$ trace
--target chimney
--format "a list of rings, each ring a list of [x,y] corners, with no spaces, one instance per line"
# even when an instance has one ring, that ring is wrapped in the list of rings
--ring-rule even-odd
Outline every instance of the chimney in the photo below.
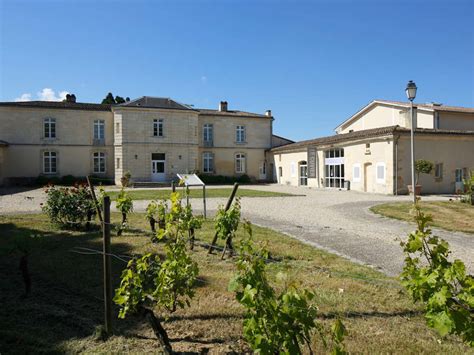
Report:
[[[73,94],[67,94],[66,97],[66,102],[72,103],[76,103],[76,96]]]
[[[222,112],[226,112],[227,110],[228,105],[227,101],[221,101],[219,105],[219,111]]]
[[[266,110],[265,112],[265,116],[269,117],[273,117],[272,116],[271,110]]]

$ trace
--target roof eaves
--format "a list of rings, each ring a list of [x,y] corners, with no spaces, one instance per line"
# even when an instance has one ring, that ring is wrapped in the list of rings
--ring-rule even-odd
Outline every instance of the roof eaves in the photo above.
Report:
[[[364,140],[369,138],[373,138],[382,136],[391,135],[397,130],[399,126],[391,126],[385,127],[372,129],[353,132],[343,134],[339,134],[308,140],[298,142],[278,147],[272,149],[273,152],[281,151],[298,150],[313,145],[318,145],[322,146],[327,145],[360,140]]]

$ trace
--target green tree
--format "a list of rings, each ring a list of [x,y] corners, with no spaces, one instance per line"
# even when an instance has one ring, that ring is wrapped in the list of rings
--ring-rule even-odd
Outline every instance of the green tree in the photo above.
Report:
[[[123,97],[119,96],[115,96],[115,103],[118,104],[125,103],[125,99]]]
[[[115,104],[116,102],[112,93],[110,91],[104,99],[103,99],[101,103],[104,104]]]
[[[420,159],[415,161],[415,169],[417,176],[415,185],[418,185],[420,174],[431,174],[432,171],[434,167],[434,165],[431,161]]]

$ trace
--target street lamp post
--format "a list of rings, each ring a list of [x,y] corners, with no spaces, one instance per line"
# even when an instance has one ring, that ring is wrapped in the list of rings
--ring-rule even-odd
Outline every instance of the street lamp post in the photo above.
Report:
[[[417,86],[411,79],[408,83],[405,91],[408,99],[409,99],[410,103],[411,127],[411,177],[412,183],[413,201],[416,205],[416,195],[415,174],[415,155],[414,150],[415,152],[414,141],[414,121],[413,100],[416,98]]]

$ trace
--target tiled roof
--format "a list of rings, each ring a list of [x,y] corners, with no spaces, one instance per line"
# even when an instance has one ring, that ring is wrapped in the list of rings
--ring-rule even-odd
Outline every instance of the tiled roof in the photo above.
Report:
[[[263,114],[259,114],[242,111],[230,110],[226,111],[222,111],[210,109],[197,109],[201,114],[208,115],[228,116],[241,117],[246,117],[267,118],[272,118],[271,116],[267,116]]]
[[[411,129],[397,126],[388,126],[390,127],[385,127],[356,131],[348,133],[329,136],[308,140],[298,142],[271,149],[272,152],[299,150],[309,146],[313,146],[333,144],[354,141],[362,139],[379,137],[382,136],[393,135],[397,133],[404,134],[409,134]],[[455,136],[463,135],[474,136],[474,131],[451,130],[429,129],[416,129],[414,133],[425,135],[457,135]]]
[[[386,127],[364,130],[347,133],[317,138],[315,139],[301,141],[272,149],[274,151],[293,150],[303,148],[308,146],[319,145],[331,144],[340,142],[374,137],[384,135],[391,134],[395,131],[398,126],[389,126],[391,127]]]
[[[84,103],[65,102],[47,101],[24,101],[22,102],[0,102],[0,106],[22,107],[33,108],[41,108],[64,109],[86,110],[97,111],[111,111],[111,105],[106,104]]]
[[[414,107],[423,108],[429,109],[437,111],[453,112],[468,113],[474,113],[474,108],[463,107],[455,106],[449,106],[441,104],[431,103],[433,104],[427,104],[413,103]],[[384,103],[404,106],[406,107],[410,107],[410,104],[406,102],[393,101],[389,100],[374,100],[374,102],[379,102]]]
[[[271,135],[276,138],[285,140],[289,142],[290,143],[294,143],[296,142],[292,140],[278,135],[274,134]]]
[[[194,110],[191,106],[180,103],[169,98],[157,97],[144,96],[137,99],[117,105],[116,107],[131,107],[154,108],[169,109],[188,110]]]

